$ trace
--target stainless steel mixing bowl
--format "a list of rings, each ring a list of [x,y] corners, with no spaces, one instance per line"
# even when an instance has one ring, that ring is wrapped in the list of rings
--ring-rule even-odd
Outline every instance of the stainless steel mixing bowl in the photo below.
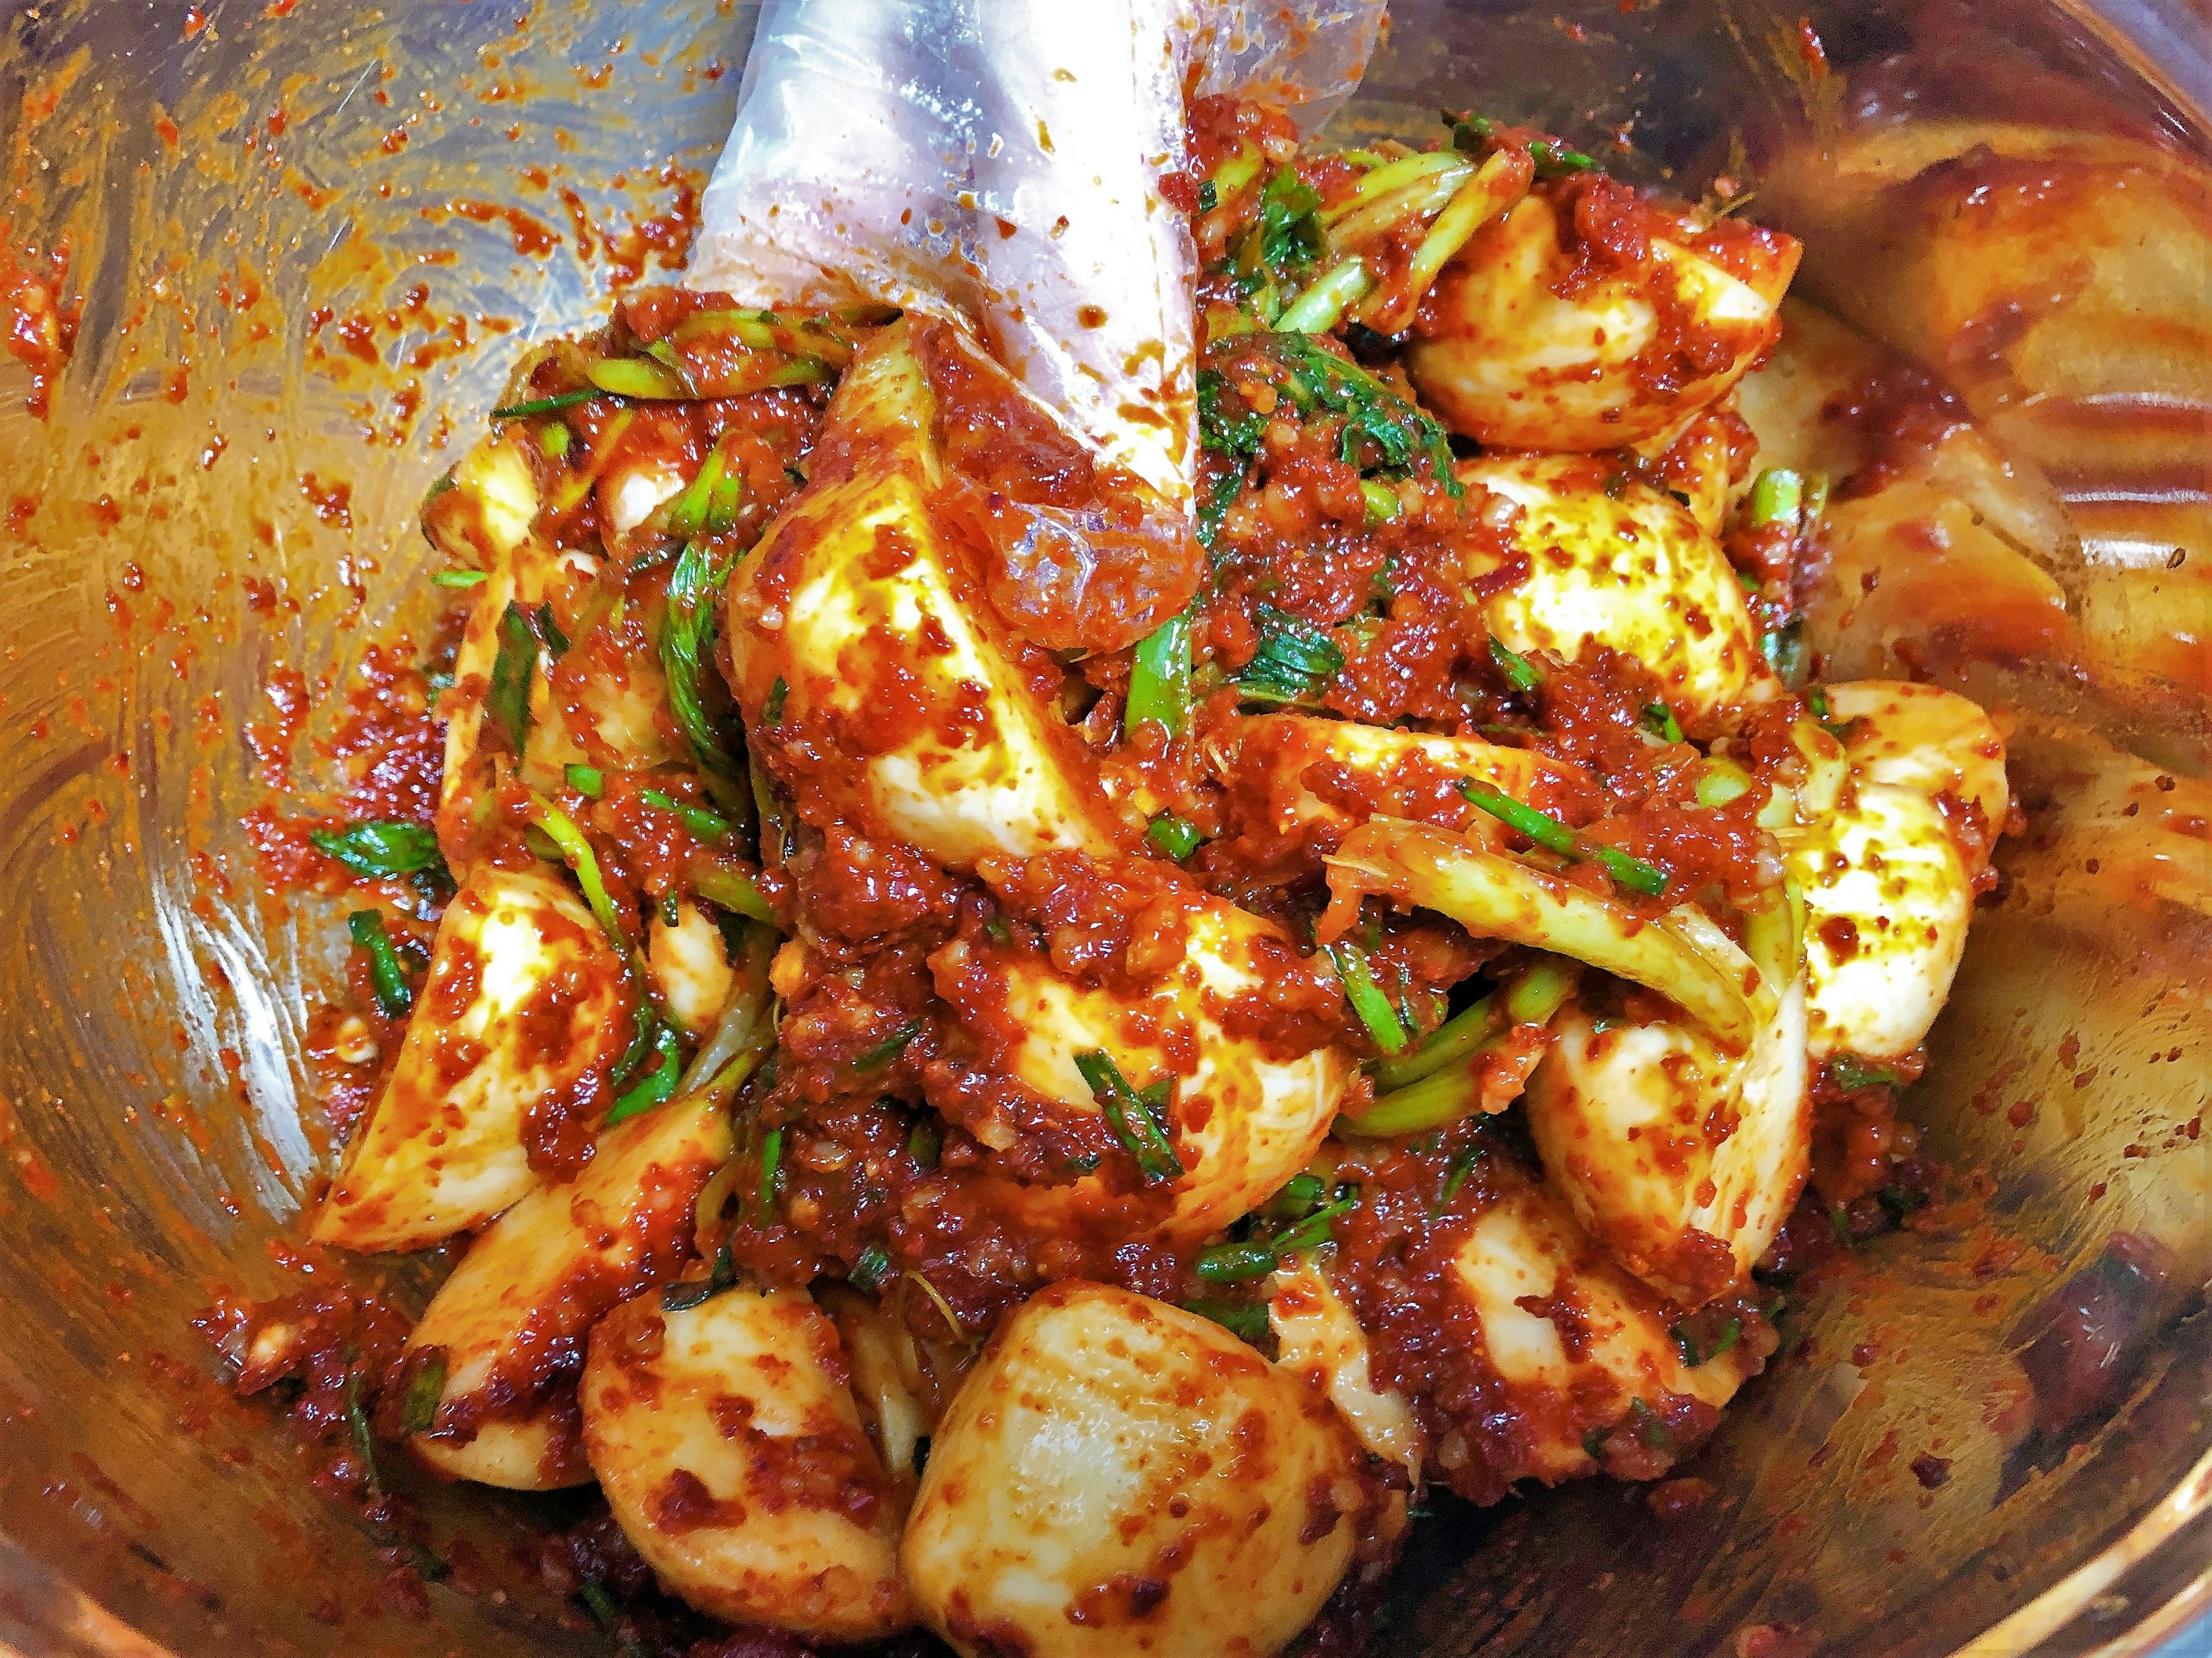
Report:
[[[299,695],[343,683],[376,639],[429,624],[411,513],[530,338],[588,323],[616,270],[665,245],[677,180],[709,167],[729,115],[750,18],[730,0],[622,4],[52,0],[15,8],[0,38],[8,282],[21,301],[64,246],[82,327],[46,421],[24,413],[25,373],[0,367],[0,1645],[36,1653],[499,1655],[605,1649],[516,1553],[547,1507],[479,1491],[420,1493],[444,1575],[416,1608],[389,1587],[406,1558],[313,1493],[283,1429],[224,1397],[187,1319],[218,1284],[268,1295],[325,1146],[301,1121],[305,991],[331,980],[331,917],[259,890],[242,817],[288,762],[307,782],[327,765]],[[1924,1654],[2150,1649],[2206,1600],[2208,1458],[2206,1083],[2212,900],[2202,800],[2207,768],[2208,405],[2212,383],[2204,185],[2206,16],[2187,1],[1880,0],[1776,9],[1742,0],[1399,0],[1391,42],[1346,123],[1425,135],[1439,100],[1637,146],[1624,167],[1702,182],[1718,167],[1765,182],[1761,208],[1808,240],[1804,288],[1944,378],[2054,486],[2063,509],[2048,571],[2069,610],[2062,635],[2024,653],[1934,627],[1922,659],[2002,711],[2027,811],[1910,1106],[1936,1155],[1986,1180],[1971,1218],[1890,1236],[1793,1319],[1791,1345],[1694,1466],[1711,1499],[1662,1519],[1638,1491],[1595,1483],[1439,1519],[1418,1544],[1395,1649],[1438,1655]],[[2046,220],[1990,268],[1973,258],[1977,166],[2057,149],[2118,167],[2127,197]],[[412,1262],[395,1279],[417,1298],[437,1264]]]

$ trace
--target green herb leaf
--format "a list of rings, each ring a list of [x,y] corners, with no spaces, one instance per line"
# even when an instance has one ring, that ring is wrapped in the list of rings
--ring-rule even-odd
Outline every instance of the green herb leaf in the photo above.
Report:
[[[531,726],[530,702],[532,680],[542,645],[527,612],[510,600],[499,623],[499,642],[485,697],[486,707],[504,730],[512,751],[518,756],[524,754]]]
[[[1261,258],[1267,266],[1279,270],[1310,265],[1322,252],[1326,242],[1319,216],[1321,199],[1318,191],[1301,180],[1292,167],[1285,166],[1273,175],[1262,195],[1258,229]]]
[[[1379,471],[1402,476],[1412,473],[1418,460],[1426,459],[1435,476],[1455,499],[1464,493],[1451,472],[1452,457],[1446,432],[1434,418],[1402,398],[1373,374],[1316,343],[1312,336],[1296,332],[1279,332],[1258,337],[1251,349],[1273,361],[1281,372],[1280,389],[1302,415],[1322,410],[1341,416],[1345,422],[1340,457],[1349,464],[1359,462],[1361,440],[1371,441],[1382,458]]]
[[[1153,1104],[1131,1086],[1111,1056],[1101,1049],[1076,1054],[1075,1062],[1117,1139],[1132,1156],[1147,1181],[1176,1179],[1185,1171],[1172,1140],[1155,1111]]]
[[[1347,999],[1377,1046],[1389,1054],[1401,1053],[1407,1042],[1407,1034],[1393,1006],[1375,980],[1370,963],[1358,946],[1346,940],[1327,945],[1327,952],[1344,987]]]
[[[433,585],[447,589],[464,589],[475,586],[488,580],[488,573],[478,569],[461,568],[439,571],[432,574],[430,579]]]
[[[1260,647],[1235,681],[1246,700],[1290,705],[1315,697],[1322,685],[1343,670],[1344,653],[1327,635],[1270,604],[1255,606],[1254,621],[1261,634]]]
[[[605,773],[599,768],[579,764],[571,764],[564,768],[564,780],[569,787],[590,799],[598,800],[603,797],[605,786]]]
[[[404,1019],[410,1013],[413,997],[401,962],[389,937],[382,914],[372,908],[352,912],[348,917],[349,932],[354,943],[369,956],[373,993],[381,1013],[388,1019]]]
[[[926,1117],[916,1121],[908,1136],[906,1147],[908,1154],[916,1163],[926,1169],[936,1169],[942,1149],[942,1133],[937,1123]]]
[[[771,728],[779,726],[782,719],[789,689],[787,681],[779,675],[774,681],[763,702],[761,715],[761,725]]]
[[[1200,504],[1196,521],[1196,535],[1202,547],[1211,553],[1222,525],[1242,490],[1245,479],[1240,471],[1222,473],[1216,478],[1210,492]]]
[[[358,874],[369,877],[398,877],[428,872],[443,877],[447,869],[434,831],[427,826],[391,820],[368,820],[353,823],[340,830],[313,830],[309,837],[315,847]]]
[[[1267,417],[1248,409],[1239,413],[1228,412],[1223,402],[1230,389],[1224,375],[1215,369],[1200,369],[1196,379],[1196,395],[1202,446],[1242,461],[1248,461],[1258,455],[1267,423]]]
[[[664,1285],[661,1298],[663,1310],[671,1312],[690,1310],[736,1286],[738,1279],[730,1240],[726,1237],[718,1251],[708,1277],[703,1279],[690,1279]]]
[[[1892,1068],[1870,1064],[1849,1054],[1836,1054],[1826,1062],[1826,1078],[1833,1085],[1847,1093],[1871,1087],[1901,1088],[1905,1084],[1900,1074]]]
[[[1681,728],[1671,708],[1662,701],[1647,704],[1642,712],[1641,722],[1644,730],[1669,744],[1681,744],[1685,739]]]

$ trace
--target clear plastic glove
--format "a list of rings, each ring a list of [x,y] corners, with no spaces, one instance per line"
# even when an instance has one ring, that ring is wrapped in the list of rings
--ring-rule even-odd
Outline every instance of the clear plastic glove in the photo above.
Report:
[[[1161,178],[1182,165],[1185,85],[1194,67],[1200,91],[1264,93],[1316,125],[1354,85],[1381,28],[1384,0],[1095,0],[1040,6],[1024,0],[766,0],[745,70],[737,123],[702,205],[702,229],[685,282],[752,306],[813,307],[867,299],[965,322],[1045,406],[1179,508],[1188,510],[1195,446],[1194,256],[1181,215],[1162,195]]]

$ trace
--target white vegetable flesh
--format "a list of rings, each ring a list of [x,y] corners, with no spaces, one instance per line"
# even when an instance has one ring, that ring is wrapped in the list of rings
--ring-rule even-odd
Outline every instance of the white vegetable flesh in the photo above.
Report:
[[[1352,1558],[1358,1515],[1371,1499],[1355,1440],[1332,1406],[1218,1327],[1181,1309],[1107,1286],[1066,1282],[1041,1292],[1005,1324],[940,1424],[901,1552],[901,1567],[925,1622],[968,1658],[1018,1649],[1037,1658],[1125,1658],[1126,1655],[1277,1654],[1305,1626],[1334,1590]]]
[[[632,1023],[623,969],[591,914],[563,882],[547,872],[484,866],[475,872],[443,914],[426,978],[390,1077],[368,1118],[356,1133],[311,1232],[317,1242],[369,1252],[422,1248],[489,1221],[538,1186],[525,1128],[530,1116],[550,1109],[595,1110],[612,1066],[629,1042]]]
[[[803,1292],[737,1287],[675,1310],[656,1292],[634,1297],[596,1326],[579,1390],[585,1451],[617,1520],[665,1588],[711,1615],[829,1641],[854,1642],[894,1634],[911,1620],[896,1559],[906,1491],[885,1470],[844,1379],[849,1365],[835,1323]]]

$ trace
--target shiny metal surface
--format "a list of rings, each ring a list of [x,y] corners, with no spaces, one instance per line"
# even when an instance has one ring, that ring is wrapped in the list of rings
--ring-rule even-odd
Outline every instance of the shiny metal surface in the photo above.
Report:
[[[607,295],[606,235],[669,206],[663,163],[704,173],[726,128],[746,21],[731,4],[437,6],[56,2],[13,11],[0,38],[9,247],[27,264],[65,238],[83,326],[47,422],[22,413],[22,370],[0,364],[0,1651],[258,1655],[599,1652],[605,1645],[514,1554],[543,1506],[485,1491],[416,1491],[452,1574],[412,1610],[385,1588],[401,1557],[309,1490],[284,1430],[222,1395],[189,1319],[218,1283],[263,1295],[289,1287],[269,1245],[291,1236],[325,1148],[302,1123],[304,987],[330,982],[337,928],[258,891],[242,815],[263,800],[286,679],[337,685],[391,629],[427,627],[412,505],[477,422],[526,339],[584,324]],[[2067,514],[2057,574],[2081,626],[2057,659],[1938,661],[2005,714],[2027,811],[1910,1108],[1938,1157],[1988,1175],[1984,1203],[1868,1249],[1861,1272],[1794,1315],[1791,1346],[1690,1470],[1715,1486],[1704,1507],[1662,1521],[1638,1491],[1587,1484],[1430,1527],[1412,1567],[1420,1594],[1389,1645],[1434,1655],[2147,1652],[2203,1608],[2212,1524],[2212,1353],[2200,1296],[2212,1259],[2212,1148],[2197,1137],[2212,1068],[2212,845],[2185,824],[2152,835],[2121,802],[2205,788],[2212,337],[2206,245],[2175,246],[2172,282],[2037,358],[2033,329],[1967,351],[1869,282],[1844,205],[1906,208],[1920,177],[2009,127],[2046,123],[2172,147],[2171,188],[2202,187],[2203,21],[2178,0],[2139,0],[2100,15],[2147,27],[2131,64],[2086,6],[1933,0],[1812,9],[1831,68],[1814,73],[1791,5],[1399,0],[1391,45],[1346,123],[1425,133],[1437,101],[1479,105],[1590,140],[1626,125],[1641,167],[1703,180],[1741,141],[1773,215],[1808,236],[1810,291],[1957,382],[1976,415],[2044,457]],[[2025,1431],[2023,1355],[2047,1293],[2097,1260],[2120,1231],[2161,1250],[2168,1291],[2114,1400],[2061,1432]],[[1927,140],[1897,177],[1847,171],[1857,139],[1898,129]],[[2085,277],[2037,315],[2084,317],[2102,290]],[[289,752],[302,783],[321,768],[312,720]],[[484,350],[440,356],[455,314]],[[585,262],[562,188],[576,191],[596,256]],[[1950,1460],[1933,1487],[1908,1472],[1923,1449]],[[337,343],[358,310],[365,360]],[[398,1274],[417,1297],[438,1265]]]

